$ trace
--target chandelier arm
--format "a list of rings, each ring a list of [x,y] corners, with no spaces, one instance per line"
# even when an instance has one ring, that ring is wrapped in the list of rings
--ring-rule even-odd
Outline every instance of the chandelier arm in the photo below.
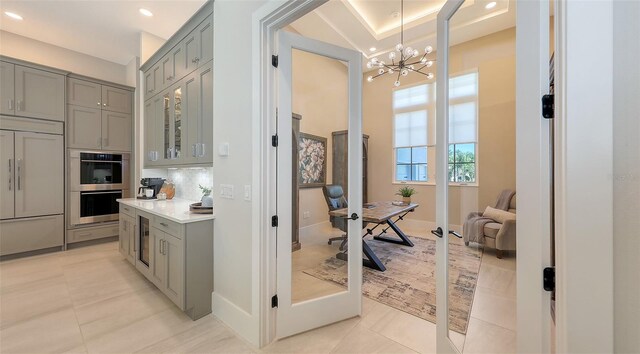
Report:
[[[429,76],[428,75],[427,73],[423,73],[423,72],[412,69],[410,69],[411,71],[417,73],[421,74],[425,76]]]
[[[396,81],[398,81],[399,82],[401,74],[401,73],[400,69],[398,72],[398,76]]]

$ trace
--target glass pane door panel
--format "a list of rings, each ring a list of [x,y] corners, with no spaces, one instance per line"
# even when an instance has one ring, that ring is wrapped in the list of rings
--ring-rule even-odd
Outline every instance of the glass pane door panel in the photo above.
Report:
[[[149,219],[143,216],[139,216],[139,229],[140,227],[139,233],[140,241],[139,239],[140,248],[139,252],[138,259],[148,267],[149,265],[150,243],[150,224]]]
[[[182,89],[183,88],[179,87],[174,90],[174,97],[173,95],[174,103],[174,127],[173,131],[174,141],[174,157],[179,158],[181,154],[182,148],[182,93]]]
[[[346,238],[348,223],[347,219],[348,193],[347,179],[349,166],[347,162],[348,152],[348,67],[341,61],[305,51],[294,49],[292,55],[292,120],[293,158],[292,163],[293,198],[292,283],[292,303],[298,303],[346,291],[349,277]],[[337,211],[340,216],[330,215],[330,211]]]
[[[163,98],[163,123],[164,155],[165,159],[172,159],[171,141],[170,136],[171,138],[171,130],[170,132],[171,126],[171,101],[169,93],[166,93]]]

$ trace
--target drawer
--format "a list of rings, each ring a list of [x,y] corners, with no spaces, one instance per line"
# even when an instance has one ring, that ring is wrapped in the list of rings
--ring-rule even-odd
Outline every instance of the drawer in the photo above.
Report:
[[[119,208],[119,212],[127,215],[133,218],[137,217],[136,216],[135,212],[135,208],[132,207],[124,204],[120,203]]]
[[[152,226],[173,236],[179,238],[177,239],[182,239],[183,229],[181,224],[174,222],[158,216],[153,216]]]
[[[2,220],[0,224],[1,235],[0,240],[0,256],[55,247],[62,246],[64,239],[64,217],[60,215],[22,219]]]
[[[119,224],[110,224],[112,225],[105,226],[93,227],[80,229],[68,230],[67,237],[67,243],[72,243],[86,241],[115,236],[119,236]]]

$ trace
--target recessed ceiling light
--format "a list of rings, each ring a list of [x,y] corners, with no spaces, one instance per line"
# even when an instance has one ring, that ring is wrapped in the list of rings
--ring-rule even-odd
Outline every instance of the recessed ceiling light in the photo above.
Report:
[[[4,11],[5,15],[16,20],[23,20],[23,17],[15,13],[7,11]]]
[[[485,5],[485,9],[490,9],[494,8],[497,4],[495,1],[491,1],[493,2],[490,2]]]
[[[371,47],[369,48],[370,52],[374,52],[378,49],[375,47]]]
[[[139,11],[142,15],[149,17],[152,17],[153,15],[153,13],[149,10],[144,8],[140,8]]]

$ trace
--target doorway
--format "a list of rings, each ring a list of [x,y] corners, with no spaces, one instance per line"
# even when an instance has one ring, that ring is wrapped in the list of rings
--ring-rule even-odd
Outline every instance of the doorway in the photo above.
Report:
[[[458,207],[453,211],[449,210],[450,213],[455,214],[460,220],[457,225],[462,226],[463,220],[467,215],[468,213],[464,211],[469,211],[469,208],[478,210],[483,209],[484,212],[484,205],[481,206],[480,204],[490,204],[495,206],[494,202],[497,197],[497,194],[491,197],[484,198],[488,200],[491,199],[495,199],[489,202],[485,203],[478,202],[478,194],[471,199],[475,198],[473,201],[469,202],[469,200],[464,198],[460,197],[461,194],[457,192],[453,192],[455,189],[460,190],[466,188],[472,188],[476,187],[467,185],[466,186],[458,185],[454,187],[448,187],[453,191],[449,194],[454,198],[458,198],[457,203],[459,204],[463,204],[466,209]],[[432,222],[429,224],[427,217],[421,220],[416,218],[412,220],[410,218],[406,221],[408,225],[406,229],[416,229],[421,231],[425,233],[425,237],[431,237],[427,232],[432,229],[435,229],[435,218],[431,218]],[[374,167],[372,161],[376,152],[375,148],[371,147],[371,142],[369,153],[370,151],[369,158],[369,169],[375,168],[380,166]],[[457,151],[455,146],[453,149],[453,155],[455,156],[456,150],[460,155],[465,155],[468,151],[467,146],[457,146]],[[468,162],[477,162],[475,161],[464,161],[456,160],[454,157],[452,162],[446,161],[451,167],[453,164],[453,170],[455,175],[456,165]],[[508,262],[512,262],[515,263],[514,252],[509,252],[509,250],[504,250],[506,254],[503,258],[504,259],[506,258]],[[482,154],[478,152],[480,148],[476,146],[474,147],[474,151],[478,159],[478,163],[480,163],[479,161],[483,161],[481,156]],[[366,130],[367,123],[366,116],[367,105],[365,102],[365,117],[364,121],[365,129],[364,133],[368,133]],[[495,248],[487,248],[488,252],[496,259],[497,259],[495,251],[491,251]],[[392,151],[383,151],[381,155],[384,154],[388,156],[391,155],[393,160],[393,153],[392,155],[393,150],[388,149]],[[456,144],[465,145],[462,143],[470,143],[467,141],[456,142]],[[279,119],[283,119],[282,111],[279,111]],[[299,210],[302,218],[304,218],[304,210]],[[393,166],[393,163],[390,163],[383,168],[389,168],[388,165]],[[514,60],[513,65],[513,69],[515,72],[515,57]],[[466,74],[468,73],[463,71],[457,74]],[[373,188],[370,188],[371,193],[375,193]],[[514,38],[513,39],[515,43],[515,34],[511,34]],[[430,192],[424,192],[424,195],[428,195]],[[434,211],[435,207],[431,206],[431,210]],[[479,85],[479,78],[475,85]],[[365,94],[366,96],[367,89],[365,85]],[[476,142],[479,146],[481,142],[477,141]],[[514,107],[513,108],[515,111],[515,103],[513,103]],[[372,179],[376,178],[373,175],[371,178]],[[458,349],[462,352],[462,347]],[[459,175],[464,175],[464,173],[460,173]],[[393,186],[392,182],[387,184],[389,184]],[[463,241],[462,245],[466,247]],[[480,169],[475,172],[479,173]],[[478,76],[482,76],[481,72]],[[430,156],[433,160],[434,156]],[[515,47],[512,51],[515,52]],[[302,118],[304,121],[304,114]],[[373,199],[376,199],[374,197],[370,197]],[[279,233],[281,230],[279,226]],[[396,187],[389,187],[392,188],[398,188]],[[370,183],[374,183],[371,180]],[[423,194],[422,192],[418,194]],[[388,196],[384,198],[389,198]],[[288,132],[291,134],[291,131]],[[515,148],[510,149],[514,150]],[[288,152],[291,154],[291,151]],[[512,182],[515,184],[515,181]],[[291,243],[291,240],[288,241]],[[281,310],[277,310],[278,312]],[[282,136],[281,134],[278,135]],[[473,249],[473,243],[472,246]],[[295,250],[294,255],[296,251]],[[508,260],[511,259],[511,261]],[[366,102],[366,97],[365,100]],[[515,97],[514,100],[515,102]],[[296,112],[291,112],[294,113]],[[515,146],[515,141],[514,144]],[[393,198],[395,197],[390,197]],[[476,248],[477,250],[477,245]],[[515,269],[514,272],[515,274]],[[514,282],[515,284],[515,279]],[[514,119],[515,122],[515,118]]]

